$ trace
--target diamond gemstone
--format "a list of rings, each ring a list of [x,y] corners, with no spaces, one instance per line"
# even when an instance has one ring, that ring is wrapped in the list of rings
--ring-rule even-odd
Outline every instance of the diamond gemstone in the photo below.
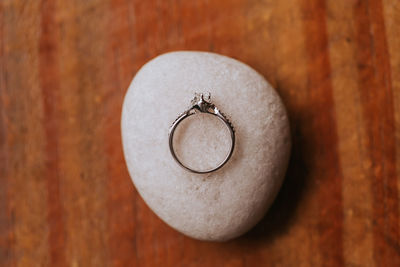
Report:
[[[207,94],[199,93],[196,92],[192,100],[191,99],[191,104],[194,105],[197,103],[199,103],[201,101],[205,101],[209,102],[211,99],[211,94],[209,91]]]

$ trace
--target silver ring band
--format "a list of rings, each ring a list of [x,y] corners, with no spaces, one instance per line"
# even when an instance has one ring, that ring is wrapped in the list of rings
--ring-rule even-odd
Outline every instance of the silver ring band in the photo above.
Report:
[[[234,128],[230,121],[226,117],[215,105],[210,102],[210,93],[207,97],[206,96],[207,100],[204,99],[204,95],[196,93],[191,103],[191,106],[176,119],[172,124],[169,130],[169,146],[171,154],[175,161],[183,168],[193,173],[203,174],[213,172],[219,169],[224,166],[231,157],[233,153],[235,145],[235,133]],[[230,150],[228,154],[222,162],[217,166],[213,168],[204,171],[196,170],[190,168],[182,163],[179,159],[175,153],[173,145],[173,139],[175,131],[180,123],[187,118],[200,112],[208,114],[215,116],[223,122],[230,131],[231,141],[231,146]]]

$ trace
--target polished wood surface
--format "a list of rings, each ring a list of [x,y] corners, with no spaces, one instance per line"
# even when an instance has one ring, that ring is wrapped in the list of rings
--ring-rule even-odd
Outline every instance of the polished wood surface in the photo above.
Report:
[[[399,197],[400,155],[400,1],[394,0],[200,0],[196,1],[162,0],[1,0],[0,5],[0,266],[400,266]],[[236,58],[250,65],[266,77],[281,95],[288,109],[293,137],[292,157],[284,185],[269,213],[254,229],[241,238],[225,243],[211,243],[192,240],[171,229],[152,213],[135,190],[127,172],[122,153],[120,133],[120,115],[123,96],[134,74],[146,61],[164,52],[183,49],[212,51]]]

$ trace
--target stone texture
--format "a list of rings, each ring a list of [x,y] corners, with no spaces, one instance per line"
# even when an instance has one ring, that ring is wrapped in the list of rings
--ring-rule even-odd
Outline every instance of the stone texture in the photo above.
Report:
[[[164,221],[172,227],[188,236],[202,240],[223,241],[231,239],[243,234],[255,225],[263,216],[268,209],[280,188],[286,170],[290,152],[290,135],[288,119],[285,109],[278,95],[262,76],[246,65],[236,60],[216,54],[203,52],[174,52],[159,56],[144,65],[136,75],[129,88],[124,101],[121,124],[124,154],[131,177],[139,193],[151,209]],[[233,124],[236,131],[236,146],[232,158],[221,170],[208,174],[193,174],[183,169],[175,162],[170,154],[168,144],[168,129],[177,116],[189,106],[195,92],[210,92],[212,102],[224,112]],[[220,121],[209,115],[190,117],[182,123],[174,139],[177,152],[184,162],[196,168],[205,168],[216,165],[224,156],[229,149],[230,141],[229,132]]]

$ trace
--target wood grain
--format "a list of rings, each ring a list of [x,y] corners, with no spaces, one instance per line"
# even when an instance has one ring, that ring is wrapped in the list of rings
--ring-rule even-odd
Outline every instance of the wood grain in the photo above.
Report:
[[[400,2],[395,0],[280,0],[165,1],[113,0],[66,1],[58,0],[0,0],[0,266],[400,266],[400,207],[399,203],[400,167]],[[284,185],[271,209],[262,221],[245,236],[226,243],[211,243],[192,240],[169,228],[152,213],[135,190],[125,167],[120,138],[120,113],[124,94],[133,76],[144,63],[161,53],[182,49],[211,51],[234,57],[250,65],[267,78],[283,98],[290,116],[293,141],[292,157]]]

